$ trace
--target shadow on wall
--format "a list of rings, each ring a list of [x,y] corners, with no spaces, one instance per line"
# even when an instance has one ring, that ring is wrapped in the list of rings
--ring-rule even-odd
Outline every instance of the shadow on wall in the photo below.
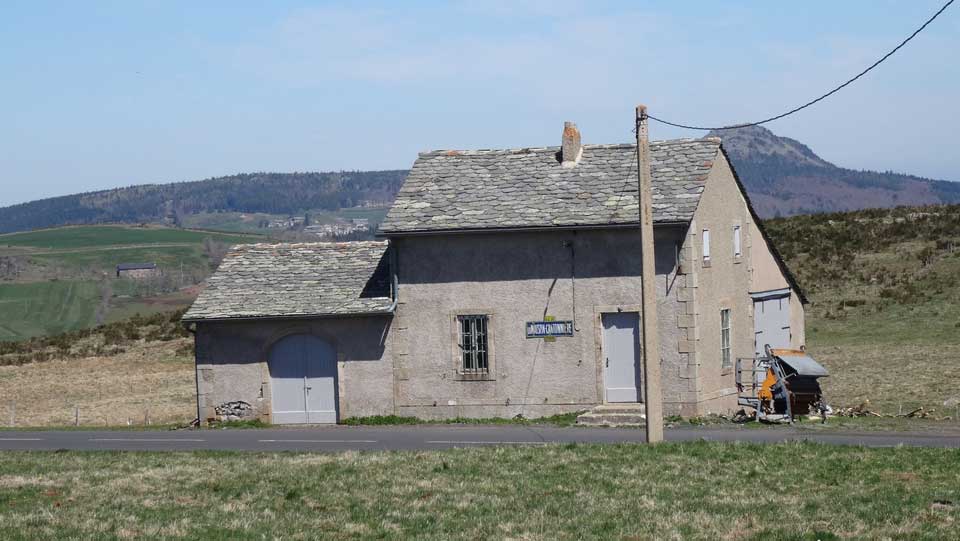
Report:
[[[489,234],[485,233],[443,236],[410,237],[398,240],[400,260],[398,269],[401,283],[420,284],[462,282],[487,282],[561,278],[574,276],[579,279],[614,277],[639,277],[641,266],[639,229],[617,229],[573,232],[569,231]],[[655,234],[656,274],[668,276],[675,273],[686,227],[659,227]]]

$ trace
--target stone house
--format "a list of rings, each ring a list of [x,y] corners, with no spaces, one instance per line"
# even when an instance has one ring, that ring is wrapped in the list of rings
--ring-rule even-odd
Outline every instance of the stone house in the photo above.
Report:
[[[227,256],[184,319],[195,333],[199,417],[211,419],[218,404],[239,399],[250,403],[254,414],[272,423],[336,422],[347,417],[393,414],[425,418],[543,416],[614,403],[642,404],[640,329],[641,250],[638,230],[637,161],[636,145],[581,145],[578,130],[568,125],[562,147],[464,151],[434,151],[420,154],[380,229],[381,242],[237,245]],[[734,368],[737,357],[752,357],[765,346],[803,348],[805,298],[761,226],[718,138],[651,142],[660,358],[665,414],[699,415],[737,408]]]
[[[161,271],[155,263],[121,263],[116,266],[116,277],[119,278],[143,279],[155,277],[161,275]]]

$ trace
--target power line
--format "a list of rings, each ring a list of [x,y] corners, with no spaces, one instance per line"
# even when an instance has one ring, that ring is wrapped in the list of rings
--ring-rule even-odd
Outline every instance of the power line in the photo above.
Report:
[[[955,0],[949,0],[931,17],[921,26],[894,48],[878,60],[852,78],[826,93],[808,102],[780,114],[758,121],[722,127],[708,127],[689,125],[667,121],[648,114],[647,117],[660,123],[680,128],[699,130],[714,130],[733,129],[760,125],[774,121],[791,115],[815,104],[836,93],[860,78],[875,68],[894,54],[922,31],[949,7]]]

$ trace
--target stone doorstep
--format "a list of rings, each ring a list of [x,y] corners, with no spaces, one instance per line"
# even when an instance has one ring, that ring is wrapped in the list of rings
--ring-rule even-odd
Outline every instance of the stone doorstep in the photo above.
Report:
[[[645,408],[644,404],[630,403],[622,404],[609,404],[599,405],[587,412],[577,417],[577,424],[592,426],[645,426]]]

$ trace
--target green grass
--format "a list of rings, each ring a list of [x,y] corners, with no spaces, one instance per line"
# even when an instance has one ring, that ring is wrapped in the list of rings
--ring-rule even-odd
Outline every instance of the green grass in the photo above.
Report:
[[[205,237],[211,237],[215,240],[228,243],[256,242],[256,238],[248,236],[228,235],[220,233],[157,227],[143,228],[119,226],[74,226],[19,233],[0,235],[0,246],[57,249],[127,245],[188,243],[201,243]]]
[[[654,446],[624,445],[560,445],[415,452],[318,454],[11,452],[0,455],[0,521],[5,539],[385,539],[622,539],[742,539],[767,541],[831,539],[956,539],[960,533],[960,450],[902,448],[870,449],[802,444],[766,445],[691,443]]]
[[[807,347],[832,374],[822,382],[829,404],[848,407],[869,400],[871,409],[892,415],[921,406],[937,410],[936,416],[957,416],[956,408],[944,408],[944,403],[960,396],[960,371],[950,369],[960,363],[960,205],[876,210],[802,216],[766,221],[767,229],[812,301],[806,312]]]
[[[95,282],[85,281],[53,281],[21,284],[0,284],[0,341],[21,339],[34,336],[58,334],[66,331],[91,326],[94,321],[94,313],[99,297],[99,287]]]
[[[198,267],[206,264],[200,243],[195,245],[109,249],[79,249],[75,251],[64,251],[31,256],[33,260],[43,265],[71,269],[94,269],[113,274],[118,263],[128,263],[153,262],[168,272],[179,272],[181,262],[188,269]]]
[[[415,425],[420,424],[445,424],[522,425],[540,425],[571,426],[575,425],[577,416],[584,412],[581,411],[530,419],[522,417],[504,418],[467,418],[461,417],[438,420],[426,420],[411,416],[381,415],[362,417],[352,417],[341,420],[341,424],[355,426]]]
[[[218,212],[196,214],[185,217],[184,222],[186,226],[211,230],[239,233],[279,234],[282,230],[262,228],[258,227],[261,221],[288,218],[288,214],[278,215],[258,213]],[[380,223],[387,213],[388,208],[377,208],[357,207],[340,209],[336,211],[318,210],[307,211],[310,215],[312,223],[317,224],[332,223],[339,220],[347,220],[361,218],[368,219],[371,224]],[[299,212],[295,216],[303,216],[306,212]]]
[[[195,291],[176,289],[200,282],[211,272],[211,263],[204,246],[205,238],[224,244],[262,241],[266,237],[251,235],[237,235],[162,227],[78,226],[0,235],[0,257],[11,255],[28,262],[19,276],[8,276],[0,284],[0,340],[18,340],[88,327],[95,323],[95,313],[102,297],[103,282],[108,280],[113,297],[103,319],[107,322],[130,317],[138,313],[147,315],[184,307],[191,302]],[[141,281],[115,277],[116,264],[153,261],[164,274],[163,278]]]

